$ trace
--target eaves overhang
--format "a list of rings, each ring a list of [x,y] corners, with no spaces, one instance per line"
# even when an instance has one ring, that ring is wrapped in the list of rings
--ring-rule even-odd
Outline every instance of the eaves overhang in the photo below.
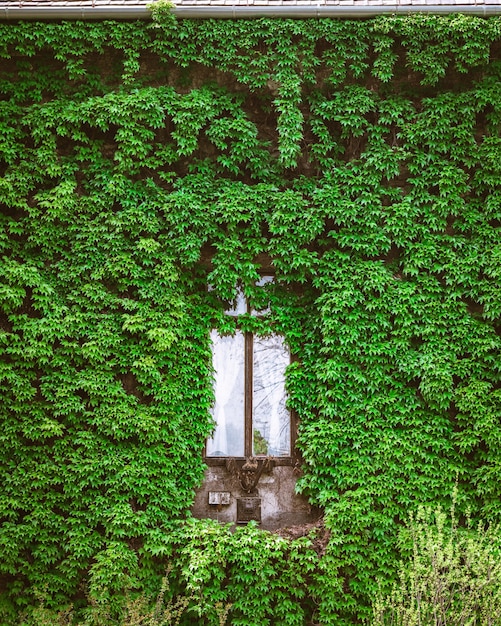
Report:
[[[203,19],[213,18],[228,19],[264,17],[291,18],[342,18],[349,19],[373,17],[379,15],[409,15],[415,13],[442,15],[453,13],[459,13],[484,17],[501,15],[501,0],[490,1],[472,0],[436,0],[432,2],[427,0],[339,0],[321,0],[317,2],[304,0],[178,0],[172,7],[173,14],[180,18]],[[103,20],[107,19],[120,20],[151,19],[151,2],[143,2],[122,0],[0,0],[0,20]]]

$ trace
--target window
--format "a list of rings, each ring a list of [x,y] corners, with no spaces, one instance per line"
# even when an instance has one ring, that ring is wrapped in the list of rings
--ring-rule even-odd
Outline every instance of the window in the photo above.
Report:
[[[238,458],[268,456],[283,459],[291,458],[291,415],[286,407],[285,370],[290,362],[290,353],[280,335],[260,336],[238,330],[233,336],[222,336],[216,331],[211,332],[213,363],[215,374],[215,404],[212,411],[216,424],[215,433],[206,443],[206,458],[234,457]],[[226,312],[231,315],[239,315],[244,313],[257,314],[249,308],[243,293],[239,293],[235,308]],[[262,277],[259,286],[271,281],[272,277]]]

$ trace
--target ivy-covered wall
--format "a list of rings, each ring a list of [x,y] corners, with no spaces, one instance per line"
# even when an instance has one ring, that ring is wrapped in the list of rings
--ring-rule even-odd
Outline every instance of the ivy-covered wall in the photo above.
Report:
[[[346,624],[361,617],[379,578],[390,578],[397,562],[397,527],[419,503],[448,503],[456,483],[458,509],[492,520],[501,517],[501,411],[501,20],[449,16],[385,17],[367,21],[301,20],[177,21],[159,4],[151,22],[21,23],[0,25],[0,468],[0,570],[5,617],[32,601],[34,589],[45,589],[49,603],[79,602],[86,590],[153,589],[169,558],[179,581],[190,574],[186,545],[198,545],[197,567],[204,567],[197,593],[235,604],[228,615],[232,624]],[[232,333],[235,322],[223,314],[239,283],[257,308],[271,307],[268,317],[242,319],[247,330],[283,333],[295,358],[287,373],[290,404],[300,418],[298,445],[303,461],[299,489],[324,512],[331,542],[314,552],[314,543],[290,543],[252,528],[233,535],[200,522],[182,525],[203,475],[202,447],[212,427],[209,410],[212,400],[209,330]],[[277,281],[263,290],[254,288],[263,259],[272,259]],[[218,624],[217,616],[198,610],[199,624]],[[271,600],[266,604],[253,592],[268,588]]]

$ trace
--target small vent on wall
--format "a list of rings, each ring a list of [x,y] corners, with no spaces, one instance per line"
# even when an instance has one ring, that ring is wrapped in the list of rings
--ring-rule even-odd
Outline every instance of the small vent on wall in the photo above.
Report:
[[[261,522],[261,498],[257,497],[249,496],[247,497],[237,498],[237,524],[245,524],[252,520],[259,522]]]

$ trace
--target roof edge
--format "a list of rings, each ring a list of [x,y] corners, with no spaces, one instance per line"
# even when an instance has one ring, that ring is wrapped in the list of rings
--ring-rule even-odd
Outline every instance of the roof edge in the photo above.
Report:
[[[227,19],[269,17],[292,18],[367,18],[379,15],[406,15],[420,13],[442,15],[456,13],[486,17],[488,16],[501,15],[501,4],[497,2],[487,2],[483,4],[438,4],[434,5],[418,4],[340,5],[317,5],[271,6],[241,5],[209,6],[191,5],[173,6],[172,11],[177,18],[202,19]],[[56,2],[48,6],[34,6],[12,3],[0,9],[0,20],[98,20],[111,19],[116,20],[151,19],[151,11],[147,4],[94,6],[84,6],[75,2],[74,6]]]

